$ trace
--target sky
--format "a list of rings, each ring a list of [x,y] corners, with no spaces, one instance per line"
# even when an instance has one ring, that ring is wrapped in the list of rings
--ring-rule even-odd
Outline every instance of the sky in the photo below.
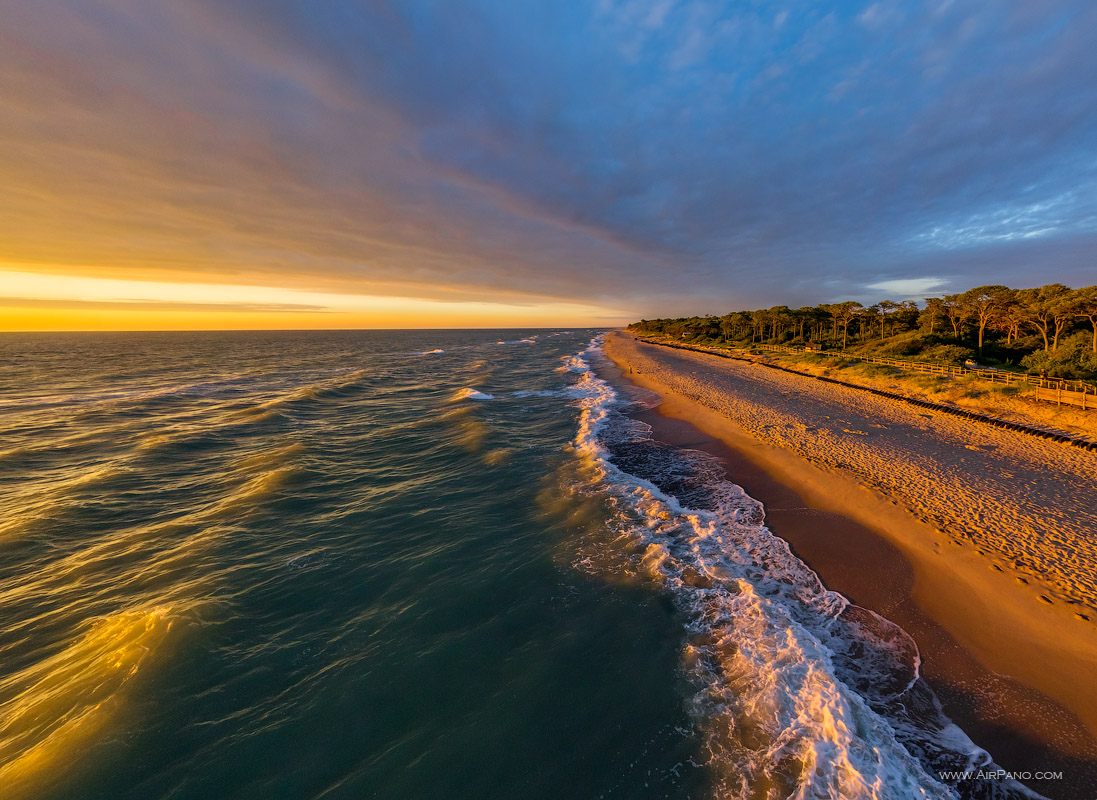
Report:
[[[0,4],[0,329],[348,328],[618,325],[633,319],[837,301],[922,297],[986,285],[1097,284],[1097,4],[1087,0],[826,1],[560,0],[38,0]]]

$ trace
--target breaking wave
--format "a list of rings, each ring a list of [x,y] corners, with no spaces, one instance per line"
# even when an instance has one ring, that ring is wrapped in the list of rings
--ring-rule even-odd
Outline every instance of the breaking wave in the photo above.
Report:
[[[688,704],[703,737],[718,796],[732,798],[1007,798],[1038,796],[1014,781],[950,781],[939,777],[947,773],[997,770],[990,757],[945,716],[935,695],[920,676],[920,657],[914,640],[897,625],[825,588],[818,576],[766,527],[763,506],[726,478],[721,463],[707,454],[670,447],[652,440],[650,427],[625,415],[629,409],[609,384],[596,376],[588,361],[600,356],[600,336],[583,354],[566,359],[563,369],[580,377],[574,390],[582,411],[573,449],[593,472],[595,490],[608,495],[619,516],[615,522],[633,546],[636,571],[668,592],[684,621],[687,640],[680,660],[693,692]]]
[[[494,396],[490,394],[482,392],[470,387],[466,387],[457,392],[453,398],[455,401],[464,399],[479,400],[493,400]]]

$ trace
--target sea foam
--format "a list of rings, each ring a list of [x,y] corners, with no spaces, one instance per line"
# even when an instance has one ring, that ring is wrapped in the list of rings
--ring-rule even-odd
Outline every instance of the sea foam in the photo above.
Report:
[[[473,400],[491,400],[495,399],[493,395],[479,391],[470,387],[466,387],[457,392],[452,399],[456,400],[470,399]]]
[[[720,796],[883,798],[1036,797],[1014,781],[956,782],[939,778],[946,770],[996,769],[990,757],[944,715],[935,696],[919,675],[920,657],[914,641],[897,625],[825,588],[817,575],[764,526],[764,507],[724,476],[722,465],[706,454],[669,447],[652,440],[649,426],[625,416],[616,391],[593,373],[588,360],[600,356],[600,336],[584,353],[566,359],[563,369],[579,376],[574,390],[581,412],[573,449],[596,473],[596,490],[608,494],[621,515],[618,522],[637,547],[639,571],[670,594],[685,619],[686,638],[681,664],[695,691],[688,705],[702,732]]]

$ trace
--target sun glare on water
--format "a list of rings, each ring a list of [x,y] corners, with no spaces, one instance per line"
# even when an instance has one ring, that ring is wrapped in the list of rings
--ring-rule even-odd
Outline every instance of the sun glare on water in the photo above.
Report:
[[[80,639],[53,656],[5,678],[0,684],[0,782],[7,798],[32,798],[83,765],[80,759],[125,712],[131,690],[151,661],[163,656],[176,623],[171,608],[158,608],[122,612],[94,621]]]

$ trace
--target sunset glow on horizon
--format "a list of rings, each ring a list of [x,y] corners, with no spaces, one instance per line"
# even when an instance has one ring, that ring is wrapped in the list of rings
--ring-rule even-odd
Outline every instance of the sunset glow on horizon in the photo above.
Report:
[[[526,304],[434,300],[394,296],[316,292],[266,286],[105,278],[0,269],[0,286],[4,286],[4,296],[0,298],[0,331],[266,330],[270,329],[483,328],[551,327],[556,325],[608,327],[625,323],[628,317],[609,308],[545,301]]]

